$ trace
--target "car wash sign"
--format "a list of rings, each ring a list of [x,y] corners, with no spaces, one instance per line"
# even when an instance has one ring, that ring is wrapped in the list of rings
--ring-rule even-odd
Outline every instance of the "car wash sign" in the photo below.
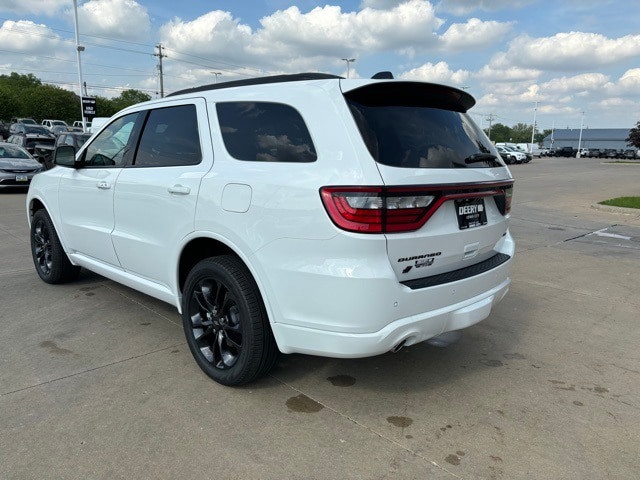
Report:
[[[83,112],[83,116],[87,118],[91,119],[97,115],[97,106],[95,97],[86,97],[82,97]]]

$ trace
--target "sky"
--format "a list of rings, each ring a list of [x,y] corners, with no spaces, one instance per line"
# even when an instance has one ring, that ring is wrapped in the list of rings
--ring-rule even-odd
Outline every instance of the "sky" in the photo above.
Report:
[[[82,71],[88,94],[112,97],[129,88],[143,90],[155,98],[160,93],[157,44],[162,44],[164,93],[210,83],[286,73],[323,72],[346,76],[367,78],[380,71],[391,71],[396,78],[447,84],[467,90],[478,101],[470,112],[484,129],[490,121],[510,126],[520,123],[532,124],[535,116],[537,128],[631,128],[640,118],[640,2],[636,0],[336,0],[186,0],[78,0],[78,13]],[[0,0],[0,74],[33,74],[42,81],[78,92],[73,0]]]

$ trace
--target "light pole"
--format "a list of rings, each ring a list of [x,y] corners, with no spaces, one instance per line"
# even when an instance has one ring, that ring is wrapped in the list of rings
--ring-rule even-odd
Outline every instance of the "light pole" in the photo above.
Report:
[[[532,132],[530,148],[530,152],[529,153],[533,154],[533,146],[535,134],[536,124],[536,118],[538,102],[536,101],[535,103],[534,114]]]
[[[342,58],[341,60],[345,61],[347,64],[347,78],[351,77],[350,76],[350,63],[355,62],[356,59],[354,58]]]
[[[83,131],[86,131],[86,121],[84,113],[83,97],[82,90],[83,81],[81,63],[81,52],[86,49],[80,45],[79,40],[78,14],[77,11],[77,0],[73,0],[74,8],[75,30],[76,50],[77,56],[77,60],[79,83],[79,93],[81,109],[81,115],[83,127]]]
[[[582,157],[580,152],[581,150],[581,145],[582,135],[584,120],[584,111],[582,111],[581,120],[581,124],[579,136],[578,149],[576,156],[578,158]]]
[[[215,74],[215,83],[218,83],[218,78],[219,74],[221,77],[222,73],[223,72],[211,72],[214,76]]]

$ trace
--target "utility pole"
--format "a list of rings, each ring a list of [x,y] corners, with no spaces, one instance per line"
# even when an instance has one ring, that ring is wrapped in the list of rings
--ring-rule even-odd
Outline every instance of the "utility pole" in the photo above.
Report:
[[[555,124],[555,119],[552,123],[552,127],[550,143],[550,149],[553,149],[554,140]]]
[[[536,115],[537,111],[538,101],[535,102],[534,114],[532,132],[530,148],[530,152],[529,153],[533,154],[533,146],[535,134],[536,126]]]
[[[491,140],[491,132],[492,122],[495,118],[495,115],[493,114],[489,114],[486,119],[487,119],[488,123],[489,121],[488,136],[489,140]]]
[[[345,61],[347,64],[347,80],[350,76],[350,63],[355,62],[356,59],[354,58],[342,58],[341,60]]]
[[[219,74],[221,77],[222,73],[223,72],[211,72],[214,76],[215,74],[215,83],[218,83],[218,78]]]
[[[159,70],[160,88],[160,95],[162,99],[164,97],[163,74],[163,68],[162,59],[168,55],[163,54],[162,51],[163,47],[161,43],[157,44],[155,48],[159,49],[158,50],[158,53],[153,55],[159,58],[159,62],[158,66]]]
[[[578,149],[576,156],[578,158],[582,157],[581,156],[580,152],[581,148],[582,133],[583,129],[584,119],[584,111],[582,111],[581,122],[581,124],[579,136]]]

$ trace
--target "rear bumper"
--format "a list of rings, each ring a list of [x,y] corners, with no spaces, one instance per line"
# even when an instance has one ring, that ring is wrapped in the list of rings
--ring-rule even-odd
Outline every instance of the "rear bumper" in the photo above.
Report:
[[[498,245],[495,252],[508,259],[490,269],[481,271],[474,275],[423,288],[416,288],[399,282],[388,260],[385,243],[372,239],[367,242],[359,242],[352,250],[348,250],[349,242],[340,237],[311,244],[303,259],[293,254],[295,248],[286,244],[277,247],[288,253],[287,257],[273,249],[268,249],[261,257],[271,271],[265,297],[269,299],[269,313],[276,342],[283,353],[302,353],[341,358],[354,358],[371,356],[387,352],[404,340],[407,346],[432,338],[444,332],[466,328],[488,317],[492,309],[507,293],[510,284],[509,273],[515,246],[508,232]],[[334,249],[342,253],[339,257],[329,254]]]
[[[510,281],[508,278],[500,284],[484,294],[466,301],[435,311],[431,311],[394,321],[379,331],[372,333],[358,334],[326,331],[282,324],[273,325],[274,334],[283,353],[299,353],[340,358],[356,358],[372,356],[385,353],[404,342],[404,346],[409,346],[429,339],[445,332],[463,329],[475,324],[488,317],[492,309],[508,292]]]

